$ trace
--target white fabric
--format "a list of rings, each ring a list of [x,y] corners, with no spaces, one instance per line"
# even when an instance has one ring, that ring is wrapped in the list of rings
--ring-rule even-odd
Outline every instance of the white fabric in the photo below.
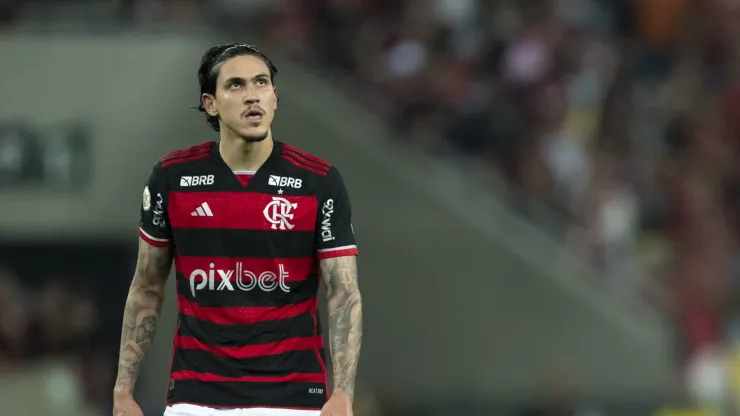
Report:
[[[261,408],[237,409],[218,409],[186,404],[175,404],[166,408],[163,416],[319,416],[321,411],[315,410],[303,410],[283,409]]]

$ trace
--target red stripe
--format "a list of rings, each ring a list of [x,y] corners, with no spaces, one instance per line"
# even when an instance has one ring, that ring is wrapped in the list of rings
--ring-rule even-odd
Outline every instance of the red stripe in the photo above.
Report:
[[[171,374],[171,378],[176,380],[185,379],[190,379],[207,382],[240,382],[285,383],[291,382],[322,383],[326,382],[326,378],[323,374],[301,373],[295,373],[284,376],[255,376],[233,377],[226,377],[208,373],[202,373],[187,370],[175,372]]]
[[[287,160],[292,160],[295,165],[301,167],[314,169],[323,172],[327,173],[329,170],[329,168],[317,163],[308,160],[302,159],[299,155],[288,152],[283,152],[280,157]]]
[[[163,159],[160,160],[161,163],[171,163],[178,160],[183,159],[190,157],[202,155],[210,155],[210,149],[203,149],[203,150],[184,153]]]
[[[299,162],[318,169],[323,171],[327,171],[331,168],[328,166],[323,164],[305,157],[299,153],[288,149],[283,149],[283,155],[289,156],[294,158]]]
[[[164,155],[159,161],[165,161],[177,157],[198,152],[206,148],[210,147],[211,142],[206,142],[198,145],[183,149],[172,151]]]
[[[316,169],[307,165],[301,163],[297,161],[292,157],[287,155],[281,155],[280,157],[285,160],[286,160],[297,167],[303,169],[316,173],[322,176],[326,176],[327,172],[322,170]]]
[[[170,192],[169,215],[171,226],[179,228],[241,229],[262,230],[295,231],[311,231],[315,230],[318,202],[316,196],[279,196],[249,192]],[[203,203],[207,204],[212,216],[192,215]]]
[[[180,337],[176,339],[178,349],[203,350],[208,351],[220,357],[236,359],[267,356],[281,354],[292,351],[315,349],[320,344],[323,349],[323,338],[320,336],[312,337],[299,337],[266,344],[241,346],[235,347],[220,347],[204,344],[194,337]]]
[[[206,151],[205,153],[196,155],[197,156],[182,157],[184,158],[171,159],[164,162],[162,162],[161,166],[164,167],[174,164],[190,161],[202,159],[208,157],[211,153]]]
[[[185,152],[199,150],[208,147],[214,143],[209,141],[203,143],[172,151],[168,153],[168,154],[164,156],[167,157],[167,155],[174,154],[180,154]]]
[[[176,256],[175,261],[176,270],[189,280],[192,272],[199,269],[208,272],[213,268],[215,285],[223,280],[236,281],[238,274],[243,282],[246,277],[256,278],[267,272],[281,278],[286,282],[303,281],[314,271],[315,261],[314,257],[289,258],[246,258],[224,257],[204,257]]]
[[[325,165],[326,168],[329,168],[331,165],[326,161],[322,159],[308,153],[300,149],[290,145],[283,144],[283,150],[290,150],[296,153],[309,160]]]
[[[142,239],[150,245],[154,246],[155,247],[166,247],[171,243],[168,241],[160,241],[154,240],[150,238],[140,229],[139,230],[139,235],[141,239]]]
[[[178,302],[179,310],[181,314],[192,316],[198,319],[224,325],[236,324],[247,325],[261,322],[285,319],[297,316],[310,311],[314,301],[310,300],[296,304],[280,306],[256,307],[204,307],[195,302],[190,301],[182,296],[178,296]]]
[[[167,157],[163,158],[162,162],[166,161],[169,161],[175,159],[183,158],[189,156],[198,155],[210,152],[210,149],[206,148],[203,149],[191,150],[177,152],[176,154],[172,154]]]
[[[349,256],[358,256],[358,250],[355,246],[355,248],[341,249],[342,250],[321,251],[317,252],[317,259],[325,259],[338,257]]]

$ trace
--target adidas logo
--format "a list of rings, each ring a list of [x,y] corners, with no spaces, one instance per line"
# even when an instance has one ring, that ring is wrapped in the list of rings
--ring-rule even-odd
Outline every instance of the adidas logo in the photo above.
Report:
[[[191,216],[200,217],[213,217],[213,214],[207,202],[203,202],[197,209],[191,213]]]

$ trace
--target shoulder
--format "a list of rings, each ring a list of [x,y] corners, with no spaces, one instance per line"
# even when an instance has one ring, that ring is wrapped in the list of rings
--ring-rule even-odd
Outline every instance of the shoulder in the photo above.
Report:
[[[305,184],[309,185],[304,188],[306,192],[315,192],[322,193],[335,188],[344,186],[342,177],[337,167],[323,158],[314,155],[295,146],[282,143],[280,151],[281,165],[281,169],[287,176],[299,179]]]
[[[212,141],[207,142],[172,151],[167,153],[160,158],[157,163],[157,166],[161,168],[166,168],[169,166],[177,165],[194,161],[206,158],[210,155],[214,142]]]
[[[193,164],[199,165],[203,164],[211,154],[212,147],[215,142],[211,141],[169,152],[159,158],[152,168],[151,175],[152,180],[159,182],[161,186],[165,186],[164,184],[172,182],[172,178],[176,178],[197,167]]]
[[[326,177],[331,171],[335,169],[332,164],[323,159],[294,146],[288,144],[282,143],[280,151],[280,157],[285,163],[287,168],[298,174],[310,176]]]

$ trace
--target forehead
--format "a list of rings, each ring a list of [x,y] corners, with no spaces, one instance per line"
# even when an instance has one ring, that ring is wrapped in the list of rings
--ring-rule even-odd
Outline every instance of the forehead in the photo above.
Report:
[[[261,74],[269,74],[269,69],[264,61],[260,57],[249,55],[243,55],[231,58],[223,63],[220,69],[219,75],[219,79],[223,80],[237,77],[242,78],[249,79]]]

